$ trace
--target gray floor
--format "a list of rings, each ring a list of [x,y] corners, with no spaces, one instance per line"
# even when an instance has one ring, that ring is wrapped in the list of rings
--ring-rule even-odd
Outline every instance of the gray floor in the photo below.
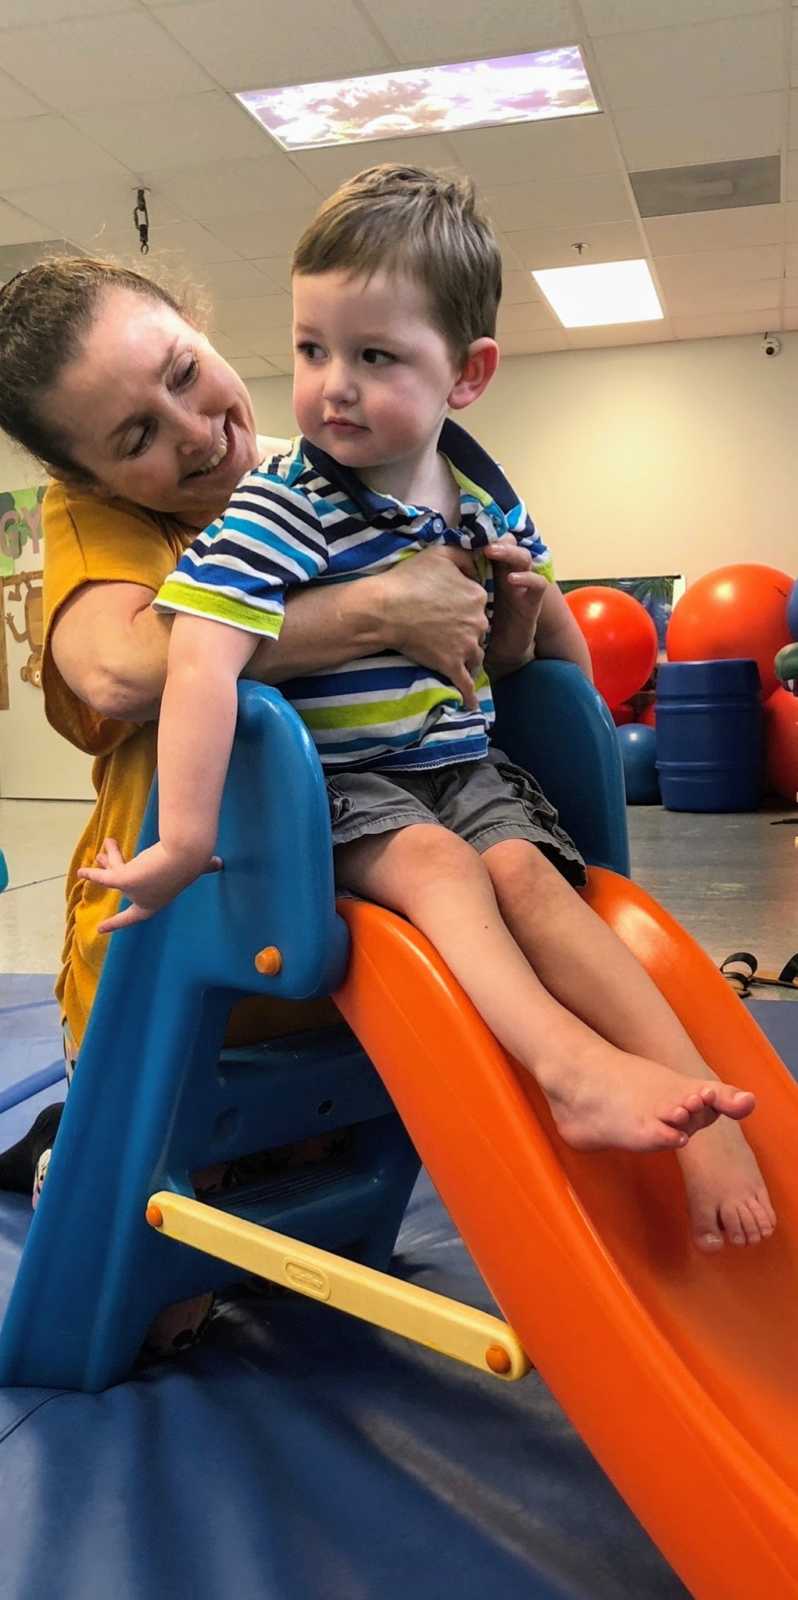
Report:
[[[735,949],[754,951],[763,966],[781,966],[798,947],[798,852],[794,844],[798,822],[778,826],[778,819],[789,814],[789,807],[746,815],[698,815],[665,812],[661,807],[633,807],[629,811],[634,876],[680,920],[717,962]],[[54,972],[58,964],[63,922],[63,872],[90,807],[80,802],[33,802],[0,800],[0,844],[7,855],[12,892],[0,897],[0,972]]]
[[[762,810],[752,814],[706,815],[668,812],[660,807],[632,807],[628,813],[631,839],[633,876],[666,907],[718,962],[734,950],[754,952],[763,968],[780,967],[798,948],[798,815],[793,816],[790,808]]]

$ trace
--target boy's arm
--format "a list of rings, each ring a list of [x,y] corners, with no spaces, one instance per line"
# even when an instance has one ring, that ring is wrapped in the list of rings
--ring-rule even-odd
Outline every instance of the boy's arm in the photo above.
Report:
[[[592,662],[586,641],[557,584],[550,581],[544,595],[538,619],[533,651],[537,658],[554,658],[575,663],[582,671],[589,682],[593,682]]]
[[[496,598],[494,619],[486,660],[486,669],[494,682],[536,658],[554,658],[575,662],[591,683],[593,679],[592,664],[586,642],[555,581],[532,564],[548,553],[535,534],[529,541],[518,541],[514,535],[507,534],[481,552],[490,559],[494,570]]]
[[[131,900],[131,906],[102,923],[99,931],[107,933],[150,917],[204,871],[217,869],[221,863],[212,855],[217,833],[221,797],[236,725],[238,678],[260,641],[257,635],[203,618],[177,614],[170,639],[167,681],[162,703],[158,735],[159,842],[125,864],[114,840],[107,840],[95,866],[81,869],[78,876],[118,889]]]

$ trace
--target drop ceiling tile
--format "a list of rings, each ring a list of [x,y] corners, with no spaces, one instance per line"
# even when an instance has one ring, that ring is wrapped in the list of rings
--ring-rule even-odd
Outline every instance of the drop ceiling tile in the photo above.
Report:
[[[251,379],[272,377],[280,375],[277,368],[260,356],[249,356],[237,359],[232,363],[239,375],[246,380]]]
[[[593,37],[639,30],[661,28],[666,20],[675,26],[700,23],[748,14],[752,15],[781,10],[781,0],[668,0],[667,6],[660,0],[581,0],[581,8],[588,31]]]
[[[235,260],[209,263],[204,267],[203,280],[215,301],[230,301],[248,298],[255,298],[271,292],[272,286],[265,281],[264,277],[251,262],[239,258]]]
[[[495,236],[501,253],[504,272],[523,269],[524,264],[509,235],[494,227]]]
[[[294,347],[290,326],[282,327],[260,328],[254,332],[251,342],[251,349],[272,363],[291,369],[293,365]]]
[[[656,104],[615,112],[613,118],[624,157],[630,170],[652,170],[657,168],[732,160],[777,153],[782,145],[783,97],[778,92],[712,98],[675,96],[666,104]]]
[[[620,34],[598,40],[595,47],[608,104],[615,110],[661,104],[689,104],[693,100],[780,90],[784,80],[784,44],[781,12],[773,11],[694,26],[661,28],[655,31]]]
[[[706,251],[656,257],[655,262],[658,275],[666,294],[677,291],[707,288],[727,284],[741,284],[781,276],[783,262],[783,248],[780,244],[723,251]]]
[[[278,354],[273,354],[263,359],[268,359],[270,365],[275,368],[276,375],[283,376],[291,376],[293,372],[293,361],[289,358],[282,357]]]
[[[0,200],[0,246],[12,244],[43,241],[54,237],[53,230],[42,225],[42,223],[6,202]]]
[[[238,214],[270,212],[274,208],[308,203],[317,204],[320,197],[311,182],[276,148],[262,157],[204,163],[200,166],[144,173],[145,180],[154,184],[179,207],[182,213],[198,221],[210,218],[219,219]]]
[[[785,307],[782,320],[782,328],[786,331],[793,331],[798,330],[798,307]]]
[[[502,304],[503,308],[541,300],[541,297],[530,270],[522,270],[503,271],[503,281]]]
[[[790,150],[798,149],[798,90],[791,90],[789,97],[789,128],[788,145]]]
[[[95,17],[12,31],[3,35],[2,56],[4,69],[31,91],[37,93],[58,111],[69,112],[128,102],[144,103],[214,88],[213,80],[145,14],[129,12],[107,17]]]
[[[153,17],[221,84],[231,90],[330,80],[390,67],[393,63],[387,48],[352,0],[337,0],[335,5],[319,5],[317,0],[292,0],[289,13],[274,0],[199,0],[195,3],[153,9]]]
[[[674,289],[666,294],[666,310],[669,316],[678,317],[704,315],[726,310],[733,311],[756,310],[771,312],[779,307],[783,279],[777,278],[769,280],[742,282],[722,282],[712,285],[697,286],[687,289]]]
[[[638,224],[630,222],[593,225],[564,229],[532,228],[513,233],[510,237],[517,255],[526,267],[537,269],[577,265],[581,259],[586,264],[620,260],[638,259],[645,255],[645,248]],[[573,247],[578,240],[586,246],[581,258]]]
[[[773,329],[772,320],[765,325],[762,312],[754,310],[745,312],[736,311],[688,317],[676,317],[672,319],[673,330],[676,338],[680,340],[749,334],[762,334]]]
[[[471,130],[449,135],[447,142],[454,148],[462,165],[481,187],[493,188],[506,184],[534,181],[539,174],[555,173],[562,179],[588,174],[618,172],[619,161],[609,120],[602,113]]]
[[[29,189],[9,189],[5,196],[14,204],[67,237],[71,237],[88,248],[102,249],[105,236],[110,232],[129,235],[130,247],[135,247],[136,238],[132,217],[136,199],[136,184],[131,175],[120,169],[120,177],[39,185]],[[156,225],[181,219],[181,214],[168,198],[156,190],[147,196],[151,217]]]
[[[785,231],[786,239],[791,242],[798,241],[798,202],[793,202],[785,205],[784,208],[786,223]]]
[[[541,330],[557,331],[556,322],[551,311],[545,302],[541,299],[535,302],[501,305],[499,313],[497,338],[502,346],[505,338],[517,333],[523,333]]]
[[[130,257],[140,265],[145,261],[150,268],[170,274],[203,269],[208,265],[237,260],[237,253],[227,240],[218,236],[193,221],[176,221],[162,224],[153,216],[150,234],[150,251],[146,258],[141,257],[135,242],[133,227],[108,231],[99,239],[103,251],[111,255],[122,254]]]
[[[291,161],[314,187],[320,196],[327,196],[341,183],[367,167],[385,162],[414,165],[457,173],[463,170],[455,155],[449,140],[442,137],[418,135],[411,138],[362,142],[347,146],[335,146],[322,149],[291,152]]]
[[[24,119],[4,124],[0,150],[0,191],[71,180],[78,174],[84,177],[91,175],[121,174],[124,169],[109,152],[62,118],[48,115]]]
[[[696,251],[730,249],[780,243],[784,237],[785,221],[784,210],[781,205],[766,205],[665,217],[644,219],[643,227],[654,255],[665,256]]]
[[[271,294],[219,301],[217,312],[219,325],[228,337],[239,338],[246,337],[248,348],[261,354],[260,342],[269,330],[278,330],[286,333],[291,324],[291,300],[289,295],[279,290]]]
[[[292,275],[291,270],[292,261],[290,256],[281,256],[283,257],[253,259],[250,264],[262,274],[272,286],[290,292]]]
[[[517,231],[535,227],[552,229],[568,227],[579,229],[593,223],[632,221],[634,214],[626,183],[623,177],[619,174],[586,175],[559,183],[554,176],[536,183],[506,185],[496,189],[486,190],[482,198],[492,221],[512,238]]]
[[[534,6],[519,6],[515,0],[495,0],[491,6],[484,5],[482,0],[458,0],[456,5],[431,5],[428,0],[403,0],[399,6],[392,0],[364,0],[364,7],[400,62],[409,64],[476,59],[531,51],[548,46],[571,44],[578,42],[569,0],[535,0]]]
[[[551,353],[567,350],[568,344],[564,331],[554,328],[550,330],[533,330],[508,335],[501,343],[502,360],[521,355]]]
[[[223,91],[211,91],[149,105],[123,105],[118,108],[72,114],[70,121],[98,145],[102,146],[135,173],[166,170],[250,156],[257,158],[263,154],[263,136],[252,119]]]
[[[48,107],[4,72],[0,72],[0,122],[39,115],[47,111]],[[5,36],[3,36],[3,44],[0,48],[4,56],[5,50]]]
[[[120,0],[3,0],[0,16],[0,31],[42,24],[50,24],[69,18],[118,13],[120,9]]]
[[[668,322],[661,321],[567,330],[568,347],[574,349],[587,348],[606,348],[663,343],[671,338]]]
[[[250,357],[252,353],[247,338],[229,335],[222,330],[218,320],[218,309],[214,306],[210,309],[207,319],[207,330],[217,351],[229,362],[236,362]]]
[[[300,235],[315,213],[315,205],[296,209],[276,210],[269,213],[245,215],[238,217],[221,219],[218,223],[218,232],[223,232],[236,253],[247,259],[268,259],[272,254],[278,258],[284,258],[287,253],[292,253]],[[207,219],[208,227],[215,227],[215,219]]]

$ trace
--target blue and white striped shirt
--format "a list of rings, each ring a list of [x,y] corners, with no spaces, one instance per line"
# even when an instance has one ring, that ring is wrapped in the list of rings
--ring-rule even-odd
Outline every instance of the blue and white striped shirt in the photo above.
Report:
[[[460,490],[460,526],[451,528],[430,508],[409,506],[370,490],[356,475],[305,439],[248,474],[237,488],[225,514],[194,540],[154,602],[158,609],[201,616],[276,639],[282,625],[287,588],[305,582],[344,582],[380,572],[432,545],[449,544],[473,553],[492,613],[493,581],[490,563],[479,557],[480,548],[509,532],[530,552],[535,569],[552,579],[551,557],[516,495],[490,456],[459,426],[446,420],[439,444]],[[494,712],[489,682],[483,671],[476,682],[479,711],[466,710],[459,692],[443,677],[397,653],[383,652],[284,683],[280,688],[308,726],[326,770],[367,767],[379,770],[414,770],[481,758],[487,753]]]

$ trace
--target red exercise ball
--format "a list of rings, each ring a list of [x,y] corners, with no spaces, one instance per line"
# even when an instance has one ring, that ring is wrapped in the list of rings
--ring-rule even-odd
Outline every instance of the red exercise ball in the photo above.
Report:
[[[639,716],[638,721],[643,725],[656,728],[656,704],[653,702],[647,706]]]
[[[627,702],[622,704],[611,708],[611,714],[614,722],[617,727],[625,726],[637,721],[633,707]]]
[[[731,565],[712,571],[696,581],[674,607],[667,634],[667,656],[671,661],[690,661],[741,658],[755,659],[758,665],[763,696],[770,696],[778,684],[772,665],[777,651],[790,640],[787,605],[793,581],[789,575],[772,567],[752,563]]]
[[[571,591],[564,597],[588,644],[596,687],[611,707],[618,707],[641,689],[650,677],[656,662],[658,644],[655,623],[640,602],[623,590],[595,585]]]
[[[780,686],[767,700],[764,711],[767,786],[769,790],[789,801],[794,803],[798,792],[798,698]]]

